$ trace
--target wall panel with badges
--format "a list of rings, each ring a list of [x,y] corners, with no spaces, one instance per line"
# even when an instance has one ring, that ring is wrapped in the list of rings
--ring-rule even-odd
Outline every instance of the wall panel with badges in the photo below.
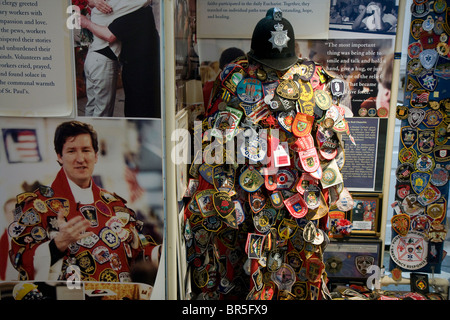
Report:
[[[446,222],[449,189],[448,176],[450,161],[450,146],[448,129],[450,105],[448,62],[449,58],[449,42],[450,26],[448,22],[449,1],[422,1],[419,5],[415,0],[407,10],[411,16],[411,24],[409,29],[407,53],[407,66],[405,84],[405,95],[403,105],[398,107],[396,114],[401,123],[398,159],[398,166],[396,170],[395,201],[392,205],[394,214],[391,220],[392,228],[392,238],[390,248],[390,270],[397,268],[403,271],[414,272],[440,273],[442,262],[445,256],[444,243],[447,232]]]

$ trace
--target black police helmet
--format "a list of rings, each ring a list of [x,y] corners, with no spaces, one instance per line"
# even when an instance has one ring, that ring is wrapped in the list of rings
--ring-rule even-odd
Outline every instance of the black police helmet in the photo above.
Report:
[[[283,71],[289,69],[298,59],[298,58],[295,52],[295,38],[294,31],[289,21],[282,17],[282,13],[280,9],[276,8],[272,8],[267,11],[266,16],[257,23],[253,32],[251,43],[251,50],[247,53],[248,57],[262,64],[274,69]]]

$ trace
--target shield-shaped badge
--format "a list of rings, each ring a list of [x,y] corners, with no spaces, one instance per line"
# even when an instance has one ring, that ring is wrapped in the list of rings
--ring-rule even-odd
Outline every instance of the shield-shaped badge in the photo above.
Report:
[[[276,272],[281,266],[284,260],[284,251],[278,248],[270,251],[267,258],[267,267],[268,271],[272,272]]]
[[[220,217],[224,218],[234,211],[235,207],[233,202],[230,196],[227,192],[219,191],[221,192],[216,192],[213,196],[213,204]]]
[[[251,209],[254,213],[257,213],[261,211],[266,205],[266,198],[264,194],[259,190],[256,191],[248,194],[249,202]]]
[[[434,73],[434,69],[425,69],[416,76],[419,83],[423,88],[430,91],[434,91],[436,89],[438,82],[437,76]]]
[[[64,217],[68,215],[70,211],[70,205],[68,200],[63,198],[50,198],[52,199],[45,200],[45,202],[50,209],[56,213],[60,213],[58,212],[64,213]]]
[[[254,192],[260,188],[264,183],[264,179],[257,169],[253,166],[250,165],[240,174],[239,179],[239,183],[241,187],[241,188],[250,193]]]
[[[433,150],[435,146],[434,139],[434,130],[419,130],[418,137],[418,142],[417,146],[419,151],[422,153],[429,153]]]
[[[306,276],[308,280],[312,282],[316,282],[319,281],[323,271],[324,271],[325,266],[321,259],[314,257],[312,257],[306,261]]]
[[[437,201],[441,196],[441,191],[435,186],[431,184],[430,184],[418,195],[417,199],[420,204],[425,207]]]
[[[253,78],[245,78],[239,82],[237,87],[236,92],[239,98],[242,102],[251,104],[256,103],[263,98],[263,90],[261,82],[257,79]]]
[[[368,268],[374,264],[375,258],[372,256],[366,255],[362,255],[364,256],[356,256],[354,261],[357,270],[361,275],[366,276],[367,274]]]
[[[283,129],[288,132],[292,132],[292,125],[296,115],[296,112],[293,110],[289,110],[291,111],[285,111],[278,113],[277,118],[278,122]]]
[[[285,218],[283,218],[283,220],[279,223],[278,230],[278,235],[279,235],[281,239],[286,240],[291,238],[295,233],[298,227],[297,223],[293,220]]]
[[[420,35],[423,29],[422,30],[423,19],[413,19],[410,26],[410,31],[413,38],[417,40],[420,38]]]
[[[419,57],[419,59],[422,65],[425,69],[430,69],[434,67],[436,63],[438,56],[438,54],[436,50],[432,49],[427,49],[420,52]]]
[[[297,83],[299,87],[299,101],[304,102],[314,102],[314,91],[310,82],[302,81],[297,82]]]
[[[270,194],[270,198],[269,196],[272,206],[276,209],[280,209],[284,207],[284,203],[283,202],[284,198],[281,191],[277,190]]]
[[[408,75],[407,77],[406,88],[407,91],[412,91],[416,89],[420,89],[421,87],[421,86],[412,76]]]
[[[313,210],[319,207],[320,203],[321,191],[319,187],[315,185],[309,185],[305,190],[303,196],[306,203],[309,209]]]
[[[415,171],[410,175],[412,189],[418,194],[420,194],[428,185],[431,178],[431,174],[426,172]]]
[[[284,168],[283,169],[279,169],[275,176],[277,186],[277,190],[290,190],[294,185],[296,181],[297,177],[296,173],[290,169]]]
[[[409,110],[408,121],[409,123],[412,128],[417,128],[422,122],[425,117],[426,112],[422,109],[412,108]]]
[[[196,201],[199,209],[203,217],[207,217],[216,214],[216,211],[214,207],[213,200],[213,194],[217,192],[216,191],[215,189],[207,189],[196,193],[195,198]]]
[[[218,192],[219,191],[229,192],[234,189],[235,169],[231,166],[227,166],[226,168],[220,165],[213,168],[213,178],[214,186]]]
[[[294,119],[292,126],[291,125],[292,132],[295,136],[300,137],[310,134],[314,121],[314,117],[303,113],[297,113]]]
[[[290,79],[286,80],[283,80],[278,86],[276,90],[276,92],[280,97],[291,100],[295,100],[299,98],[299,89],[297,85],[294,80],[288,80]]]
[[[81,214],[83,215],[85,219],[89,221],[91,225],[91,227],[97,227],[98,225],[97,211],[95,206],[90,205],[87,205],[83,206],[79,209]]]
[[[302,167],[305,171],[311,173],[317,171],[320,165],[320,162],[316,148],[311,148],[303,151],[299,151],[298,153]]]

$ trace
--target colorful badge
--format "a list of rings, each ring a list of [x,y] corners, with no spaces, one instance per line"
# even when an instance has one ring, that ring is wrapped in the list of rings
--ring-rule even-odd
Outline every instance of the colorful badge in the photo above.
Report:
[[[260,135],[254,135],[244,143],[241,144],[240,151],[246,158],[250,159],[254,163],[262,161],[266,157],[267,151],[267,140]]]
[[[85,205],[87,206],[81,206],[79,210],[83,217],[90,222],[92,228],[93,227],[97,227],[98,225],[97,211],[95,206],[89,205]]]
[[[434,130],[419,130],[418,135],[418,141],[417,145],[418,151],[427,154],[434,150],[435,145],[434,138],[435,135]]]
[[[316,148],[311,148],[303,151],[299,151],[298,153],[300,161],[301,164],[303,169],[307,172],[311,173],[317,171],[320,165],[320,162]]]
[[[399,165],[396,170],[396,177],[399,182],[409,182],[411,173],[414,171],[414,166],[410,163],[403,163]]]
[[[432,172],[431,178],[430,182],[434,185],[439,187],[444,185],[447,184],[449,178],[449,174],[448,170],[444,168],[440,165],[437,165]]]
[[[308,207],[302,196],[298,193],[297,193],[292,196],[284,200],[284,204],[288,210],[291,215],[295,218],[301,218],[305,216],[308,212]]]
[[[436,50],[432,49],[427,49],[422,51],[421,51],[419,55],[419,59],[422,65],[425,69],[430,69],[434,67],[436,63],[438,56],[438,54]],[[426,22],[428,20],[427,18]]]
[[[394,215],[391,219],[391,224],[394,231],[398,234],[402,236],[406,236],[410,228],[410,216],[406,214],[396,214],[398,215]]]
[[[267,205],[266,196],[259,190],[256,191],[248,194],[248,198],[251,210],[255,213],[257,213],[261,211]]]
[[[213,168],[213,184],[217,191],[230,192],[234,189],[235,169],[231,166],[227,166],[226,168],[223,166],[217,166]],[[194,192],[190,193],[194,194]],[[192,178],[190,181],[191,182]]]
[[[276,212],[273,208],[266,209],[261,209],[263,210],[256,212],[253,216],[253,223],[255,227],[255,228],[259,233],[264,234],[268,233],[270,229],[274,224],[276,219]]]
[[[39,213],[33,208],[30,208],[21,215],[18,221],[19,224],[26,226],[32,226],[37,224],[41,222],[41,217]]]
[[[420,204],[425,207],[426,206],[430,205],[440,199],[441,195],[441,191],[435,186],[431,184],[430,184],[418,195],[417,199]]]
[[[434,160],[431,156],[426,154],[423,154],[419,156],[415,162],[415,166],[417,171],[426,172],[431,172],[431,171],[434,167]]]
[[[270,192],[269,198],[273,207],[276,209],[280,209],[284,207],[284,203],[283,202],[284,198],[282,192],[278,190],[271,193]]]
[[[294,119],[292,126],[291,125],[292,132],[295,136],[300,137],[310,134],[314,121],[314,117],[303,113],[297,113]]]
[[[213,204],[220,217],[224,218],[234,211],[235,208],[234,203],[228,193],[223,191],[219,191],[221,192],[216,192],[213,196]]]
[[[411,94],[410,104],[414,107],[414,109],[410,110],[410,114],[413,110],[417,110],[415,108],[422,108],[426,107],[429,101],[429,97],[430,93],[428,90],[422,89],[415,89]],[[421,113],[425,113],[426,112],[422,110],[423,111],[417,111]]]
[[[409,123],[412,128],[417,128],[422,122],[425,117],[426,113],[423,109],[412,108],[409,110],[408,121]]]
[[[333,96],[338,97],[342,97],[345,92],[345,83],[342,79],[336,78],[335,78],[331,80],[330,85],[331,92]]]
[[[199,209],[203,217],[207,217],[213,215],[217,214],[216,213],[213,203],[213,196],[216,192],[216,190],[212,189],[207,189],[199,192],[195,195],[195,199],[197,203]]]
[[[297,230],[298,226],[296,222],[294,220],[286,218],[282,218],[284,219],[279,223],[278,228],[278,234],[281,239],[286,240],[287,240],[293,237],[293,236]]]
[[[66,218],[69,213],[70,209],[70,205],[68,200],[63,198],[52,198],[44,201],[46,202],[46,203],[49,208],[55,213],[63,213]]]
[[[260,259],[262,256],[263,240],[264,242],[265,235],[257,234],[253,233],[249,233],[247,237],[246,247],[246,251],[249,259]]]
[[[291,80],[287,79],[289,80],[284,80],[280,83],[276,89],[276,92],[280,97],[291,100],[295,100],[299,99],[299,88],[295,81]]]
[[[244,113],[243,111],[238,109],[227,106],[225,110],[218,112],[213,126],[211,130],[211,136],[222,138],[223,137],[228,141],[232,139],[236,133],[237,129],[238,129],[238,125]]]
[[[402,148],[399,152],[398,157],[400,162],[403,163],[407,162],[412,163],[414,163],[417,159],[417,152],[412,148]]]
[[[411,59],[416,58],[418,58],[420,53],[422,52],[423,48],[421,43],[417,41],[410,44],[409,43],[408,50],[408,55]]]
[[[90,252],[86,250],[81,252],[75,256],[76,260],[81,272],[91,275],[95,273],[96,269],[96,264],[94,259]]]
[[[283,111],[278,113],[277,118],[279,124],[284,130],[288,132],[292,132],[292,125],[294,121],[296,114],[297,113],[293,110],[289,110],[291,111]]]
[[[296,181],[297,177],[297,176],[293,170],[286,168],[282,168],[280,169],[279,169],[275,176],[276,189],[279,190],[290,190],[294,185]]]
[[[424,267],[427,263],[428,247],[428,243],[425,239],[424,234],[416,231],[410,231],[404,236],[398,235],[392,239],[390,247],[390,255],[392,260],[401,268],[408,270],[416,270]]]
[[[437,77],[434,72],[434,69],[430,70],[424,69],[423,71],[419,73],[416,77],[418,81],[422,88],[429,91],[433,91],[437,88],[438,81]]]
[[[411,185],[413,190],[416,194],[420,194],[428,185],[431,177],[431,173],[423,172],[416,171],[411,174],[410,179],[411,177]]]

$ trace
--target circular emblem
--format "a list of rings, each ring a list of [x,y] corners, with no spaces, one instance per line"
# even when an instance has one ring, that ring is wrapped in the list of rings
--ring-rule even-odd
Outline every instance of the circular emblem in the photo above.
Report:
[[[118,277],[117,273],[113,270],[109,268],[107,268],[100,273],[99,277],[99,281],[106,282],[118,282]]]
[[[382,118],[387,117],[389,112],[387,108],[385,107],[380,107],[377,111],[378,117]]]
[[[263,91],[261,82],[257,79],[253,78],[245,78],[239,82],[236,92],[241,101],[245,103],[252,103],[250,104],[256,103],[261,100],[263,95]]]
[[[410,162],[408,163],[413,163],[415,162],[417,158],[417,154],[414,148],[402,148],[400,151],[398,156],[401,163]]]
[[[423,233],[415,231],[409,231],[405,236],[397,235],[391,242],[390,251],[390,255],[393,261],[400,267],[409,270],[415,270],[419,269],[423,267],[427,264],[428,244],[424,237]]]

